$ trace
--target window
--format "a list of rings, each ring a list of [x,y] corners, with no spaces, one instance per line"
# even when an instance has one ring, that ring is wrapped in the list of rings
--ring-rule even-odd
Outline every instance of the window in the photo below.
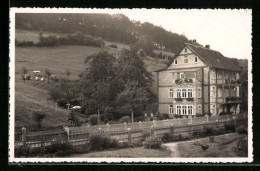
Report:
[[[217,72],[217,79],[222,79],[222,72]]]
[[[174,59],[174,65],[177,65],[178,63],[177,59]]]
[[[202,112],[201,105],[198,105],[197,113],[201,114]]]
[[[182,106],[182,114],[185,115],[187,114],[187,106]]]
[[[195,63],[198,63],[198,57],[196,55],[194,61],[195,59]]]
[[[190,115],[193,115],[193,105],[177,105],[176,108],[176,114],[181,115],[188,115],[186,114]]]
[[[184,50],[186,54],[187,51],[187,47],[186,46]]]
[[[177,98],[181,98],[181,89],[177,89]]]
[[[193,93],[192,89],[188,89],[188,98],[192,98],[193,97]]]
[[[187,97],[187,93],[186,89],[182,89],[182,98],[186,98]]]
[[[169,105],[169,114],[173,114],[174,112],[173,105]]]
[[[169,98],[173,98],[173,89],[171,87],[169,90]]]
[[[184,79],[185,78],[185,74],[184,73],[180,73],[180,79]]]
[[[191,115],[193,114],[193,106],[188,106],[188,114]]]
[[[201,98],[201,87],[198,87],[198,98]]]
[[[212,79],[216,79],[216,76],[215,71],[210,72],[212,73]]]
[[[187,64],[188,62],[188,57],[186,56],[184,56],[184,63]]]
[[[176,113],[180,115],[181,113],[181,106],[177,106],[176,111]]]

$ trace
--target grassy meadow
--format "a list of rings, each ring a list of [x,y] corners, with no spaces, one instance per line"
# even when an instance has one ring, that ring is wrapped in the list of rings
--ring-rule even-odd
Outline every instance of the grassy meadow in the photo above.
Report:
[[[58,111],[55,111],[55,106],[53,101],[47,99],[49,98],[48,92],[54,84],[54,82],[47,83],[47,78],[42,82],[34,80],[36,79],[29,80],[24,83],[21,76],[21,69],[24,65],[29,71],[28,75],[34,76],[32,71],[39,70],[44,74],[46,67],[51,71],[54,76],[65,77],[64,70],[70,70],[71,72],[70,79],[79,79],[78,74],[84,70],[86,66],[84,63],[86,56],[99,52],[101,48],[87,46],[65,45],[67,46],[43,47],[15,47],[15,125],[20,126],[33,124],[32,113],[36,110],[44,110],[48,115],[43,121],[43,126],[54,126],[63,124],[67,117],[68,112],[64,109],[58,108]],[[20,41],[30,40],[31,41],[38,41],[38,31],[18,30],[16,32],[16,39]],[[147,70],[151,72],[162,68],[166,65],[157,61],[149,57],[144,59]],[[128,47],[127,45],[106,41],[106,45],[113,44],[117,44],[119,48]],[[111,54],[116,53],[116,51],[110,48],[107,49]],[[156,90],[156,83],[155,81],[151,89]],[[42,33],[45,35],[53,35],[56,33]],[[154,81],[156,77],[154,73]]]

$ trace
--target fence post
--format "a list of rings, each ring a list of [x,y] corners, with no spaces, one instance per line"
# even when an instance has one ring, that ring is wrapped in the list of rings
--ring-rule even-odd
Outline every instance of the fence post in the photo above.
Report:
[[[110,125],[111,124],[107,123],[108,135],[110,138]]]
[[[128,142],[130,145],[132,141],[131,134],[131,128],[129,128],[127,129],[128,135]]]
[[[151,136],[154,136],[154,126],[151,126]]]
[[[233,117],[235,128],[237,127],[236,117]]]
[[[100,128],[98,128],[99,134],[102,134],[102,129]]]
[[[178,117],[179,127],[181,124],[180,117],[179,119]]]
[[[175,125],[171,124],[170,129],[171,135],[174,136],[174,126]]]
[[[70,132],[69,127],[67,126],[65,126],[64,129],[67,135],[67,140],[69,143],[70,138],[69,140]]]
[[[206,116],[206,120],[208,123],[209,119],[209,116],[207,114]]]
[[[168,127],[170,127],[170,123],[168,118],[167,120],[168,124]]]
[[[189,132],[191,136],[191,125],[192,124],[188,123],[189,127]]]
[[[142,130],[142,123],[143,122],[139,121],[139,129]]]
[[[124,128],[126,132],[127,130],[127,124],[128,123],[124,122]]]
[[[22,139],[23,145],[26,145],[26,128],[24,127],[22,127]]]
[[[153,120],[153,125],[155,129],[156,127],[156,120]]]
[[[192,116],[190,116],[190,122],[192,125]]]

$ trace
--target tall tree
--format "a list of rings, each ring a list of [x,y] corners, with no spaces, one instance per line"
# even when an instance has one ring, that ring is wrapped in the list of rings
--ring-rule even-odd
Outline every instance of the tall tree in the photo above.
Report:
[[[121,109],[128,110],[129,110],[131,114],[131,119],[133,123],[134,121],[134,112],[133,114],[135,108],[142,106],[148,102],[148,93],[147,89],[144,88],[139,86],[137,81],[132,81],[125,84],[124,89],[117,97],[117,101]]]
[[[86,65],[88,66],[86,70],[83,74],[81,78],[81,83],[83,92],[84,100],[86,106],[91,105],[91,109],[96,109],[99,116],[100,111],[101,112],[106,113],[111,110],[112,106],[111,105],[113,102],[115,98],[115,93],[117,92],[114,87],[115,83],[116,70],[115,63],[116,65],[116,60],[114,56],[105,51],[102,51],[97,54],[93,55],[87,57],[85,61]]]

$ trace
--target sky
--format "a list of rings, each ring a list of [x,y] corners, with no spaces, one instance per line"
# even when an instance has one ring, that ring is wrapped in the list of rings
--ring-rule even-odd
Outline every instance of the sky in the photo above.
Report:
[[[196,39],[201,45],[205,45],[209,44],[211,49],[221,52],[224,56],[229,57],[233,57],[243,59],[250,59],[252,50],[251,45],[251,34],[252,16],[251,18],[252,11],[247,9],[239,10],[210,10],[212,9],[204,10],[178,10],[170,9],[172,10],[162,9],[105,9],[98,11],[111,14],[120,13],[124,14],[129,17],[130,20],[145,22],[149,22],[162,27],[165,29],[174,33],[183,34],[189,39]]]

